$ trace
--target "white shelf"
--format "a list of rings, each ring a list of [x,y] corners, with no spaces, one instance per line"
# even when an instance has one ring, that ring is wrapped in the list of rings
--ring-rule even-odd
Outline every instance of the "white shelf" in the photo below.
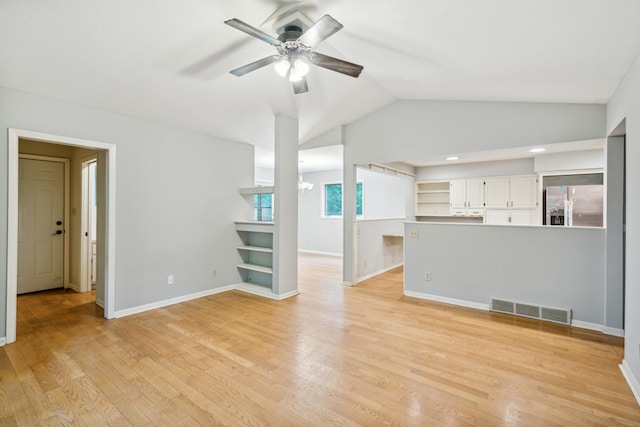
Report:
[[[447,190],[421,190],[417,191],[417,194],[427,194],[444,193],[448,193],[451,191]]]
[[[256,187],[240,188],[239,190],[240,194],[244,195],[265,194],[270,194],[274,193],[274,186],[266,186],[262,187]]]
[[[242,269],[260,272],[270,274],[274,273],[273,272],[272,268],[253,264],[243,263],[245,264],[241,264],[237,265],[237,267]]]
[[[416,182],[416,207],[415,211],[417,217],[426,216],[448,216],[450,213],[450,181],[428,181],[426,182]]]
[[[236,221],[236,230],[239,231],[254,232],[269,233],[273,233],[274,226],[274,222],[258,221]]]
[[[257,246],[252,246],[246,245],[244,246],[240,246],[236,248],[239,250],[243,250],[257,252],[273,253],[273,249],[272,248]]]

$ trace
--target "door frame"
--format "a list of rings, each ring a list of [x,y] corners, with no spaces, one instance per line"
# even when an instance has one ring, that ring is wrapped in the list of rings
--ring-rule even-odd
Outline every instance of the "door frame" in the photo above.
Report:
[[[107,143],[49,134],[21,129],[8,128],[8,221],[7,244],[7,274],[6,281],[7,285],[6,308],[6,343],[16,342],[17,306],[17,243],[18,221],[18,177],[19,139],[21,138],[62,145],[103,150],[105,155],[104,169],[105,177],[105,192],[102,196],[105,203],[104,213],[105,217],[104,226],[100,238],[102,242],[104,262],[104,290],[105,294],[104,309],[104,317],[108,319],[114,318],[115,308],[116,228],[116,145]]]
[[[64,173],[63,196],[63,222],[64,226],[63,243],[63,285],[65,289],[69,287],[70,283],[69,270],[70,261],[69,260],[70,250],[69,241],[69,235],[68,231],[70,226],[70,217],[69,213],[70,205],[70,159],[65,158],[45,156],[41,155],[23,154],[18,154],[19,159],[25,159],[63,163]]]
[[[80,257],[80,292],[87,292],[91,290],[91,270],[89,266],[89,261],[92,251],[91,241],[85,233],[87,233],[91,225],[90,217],[89,194],[91,190],[89,186],[88,168],[90,163],[98,163],[97,156],[93,155],[81,159],[81,184],[81,231],[82,235]]]

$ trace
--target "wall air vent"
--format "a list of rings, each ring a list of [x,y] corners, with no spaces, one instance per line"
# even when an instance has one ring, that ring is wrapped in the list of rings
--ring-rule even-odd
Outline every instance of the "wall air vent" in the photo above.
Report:
[[[491,306],[491,310],[506,313],[513,314],[514,312],[514,308],[515,304],[513,302],[495,299],[492,299]]]
[[[492,299],[490,311],[492,311],[537,319],[570,325],[571,323],[571,309],[561,309],[544,307],[498,299]]]

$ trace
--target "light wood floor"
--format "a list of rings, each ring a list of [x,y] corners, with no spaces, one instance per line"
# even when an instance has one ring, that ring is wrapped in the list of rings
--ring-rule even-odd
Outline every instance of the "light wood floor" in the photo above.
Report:
[[[583,330],[403,297],[401,268],[350,288],[340,285],[340,259],[305,255],[300,262],[300,295],[280,302],[233,291],[107,322],[88,296],[59,291],[18,297],[18,342],[0,348],[0,425],[134,425],[138,426],[223,425],[319,426],[323,425],[482,426],[591,426],[640,425],[640,409],[618,368],[623,353],[622,340]]]

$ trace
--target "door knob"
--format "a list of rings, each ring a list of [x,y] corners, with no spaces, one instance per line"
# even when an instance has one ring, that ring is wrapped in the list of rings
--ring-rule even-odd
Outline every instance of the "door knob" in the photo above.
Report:
[[[61,230],[55,230],[57,231],[53,234],[52,234],[53,236],[58,235],[60,235],[64,232]]]

